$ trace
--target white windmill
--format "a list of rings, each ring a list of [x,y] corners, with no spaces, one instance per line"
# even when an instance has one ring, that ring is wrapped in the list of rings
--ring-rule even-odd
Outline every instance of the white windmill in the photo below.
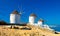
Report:
[[[10,15],[10,23],[16,24],[20,24],[20,15],[17,10],[14,10]]]
[[[20,11],[20,13],[16,10],[13,11],[10,15],[10,23],[16,24],[20,24],[21,22],[20,23],[20,18],[23,12],[22,9],[22,5],[20,10],[19,6],[18,5],[18,7]]]
[[[36,16],[33,12],[31,15],[30,13],[29,19],[29,23],[33,25],[34,25],[35,20]]]
[[[44,23],[44,21],[41,17],[38,21],[38,26],[41,26],[42,27]]]

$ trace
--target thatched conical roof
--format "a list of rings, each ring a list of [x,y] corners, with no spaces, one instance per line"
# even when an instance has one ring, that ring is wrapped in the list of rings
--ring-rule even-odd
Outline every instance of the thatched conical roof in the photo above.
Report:
[[[40,17],[39,21],[43,22],[45,21],[41,18]]]
[[[31,16],[38,17],[33,13],[31,14],[29,15]]]
[[[20,13],[16,10],[15,10],[10,14],[18,14]]]

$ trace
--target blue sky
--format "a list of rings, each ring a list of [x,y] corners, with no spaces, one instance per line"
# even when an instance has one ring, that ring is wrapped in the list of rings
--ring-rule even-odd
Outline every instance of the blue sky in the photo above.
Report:
[[[60,23],[60,0],[0,0],[0,20],[3,20],[7,22],[11,22],[10,21],[9,19],[11,18],[9,18],[11,13],[12,13],[12,11],[16,10],[20,11],[21,10],[21,6],[22,4],[22,9],[24,12],[21,16],[21,21],[24,22],[28,22],[28,18],[31,13],[35,13],[37,16],[36,21],[37,21],[41,18],[43,18],[45,21],[45,23],[52,24],[54,24],[59,25]],[[18,8],[18,6],[19,6],[19,7]],[[20,9],[19,10],[19,8],[20,8]]]

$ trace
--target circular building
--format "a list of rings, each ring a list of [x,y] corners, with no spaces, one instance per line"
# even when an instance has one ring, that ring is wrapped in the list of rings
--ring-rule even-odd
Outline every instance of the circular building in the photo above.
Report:
[[[36,16],[33,12],[29,17],[29,22],[30,24],[34,24]]]
[[[10,23],[17,24],[21,23],[20,22],[20,15],[17,10],[14,10],[10,15]]]
[[[39,21],[38,20],[38,25],[40,25],[44,24],[44,21],[41,17]]]

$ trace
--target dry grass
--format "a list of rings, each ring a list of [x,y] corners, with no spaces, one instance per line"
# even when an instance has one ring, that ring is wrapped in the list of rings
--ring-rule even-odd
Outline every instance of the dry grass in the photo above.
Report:
[[[27,25],[28,26],[24,26],[25,27],[33,28],[30,30],[26,30],[16,29],[12,29],[6,28],[4,29],[1,25],[0,28],[0,36],[60,36],[60,34],[58,34],[52,33],[55,31],[49,31],[49,30],[36,27],[35,26]],[[23,29],[23,26],[20,26],[22,27]]]

